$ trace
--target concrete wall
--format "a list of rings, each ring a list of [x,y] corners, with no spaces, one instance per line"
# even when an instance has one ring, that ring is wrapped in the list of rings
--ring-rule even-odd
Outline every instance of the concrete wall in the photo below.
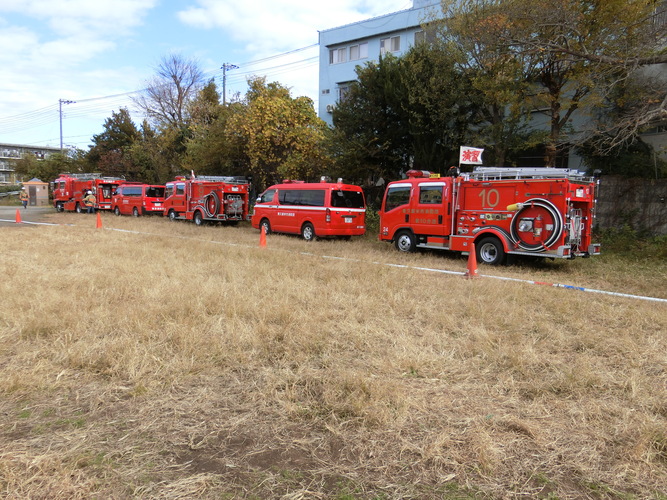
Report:
[[[600,180],[598,195],[597,220],[596,225],[602,229],[611,228],[619,228],[628,223],[634,230],[645,230],[652,234],[659,235],[667,235],[667,179],[633,179],[611,176],[603,176]]]

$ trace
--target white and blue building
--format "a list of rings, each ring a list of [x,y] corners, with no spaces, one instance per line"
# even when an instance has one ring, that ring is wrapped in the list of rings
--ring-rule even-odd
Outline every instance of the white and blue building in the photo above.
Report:
[[[336,104],[345,94],[351,83],[357,79],[355,67],[370,61],[377,61],[381,54],[389,53],[399,57],[425,36],[421,24],[440,14],[440,2],[436,0],[414,0],[412,8],[338,27],[325,30],[319,32],[320,55],[319,60],[319,100],[318,115],[331,126],[332,122],[332,111]]]
[[[319,93],[318,116],[332,126],[332,112],[336,105],[345,95],[350,86],[357,78],[355,67],[371,61],[378,61],[380,54],[389,53],[399,57],[425,37],[422,24],[441,16],[440,4],[439,0],[413,0],[412,8],[338,27],[319,31],[320,54],[319,59]],[[642,138],[654,147],[657,155],[667,159],[667,121],[662,121],[650,130],[642,134]],[[577,155],[569,153],[566,166],[570,168],[581,168],[581,159]],[[537,109],[533,116],[535,128],[547,128],[544,117]],[[656,71],[667,74],[667,64],[657,66]],[[577,123],[581,127],[586,124]]]

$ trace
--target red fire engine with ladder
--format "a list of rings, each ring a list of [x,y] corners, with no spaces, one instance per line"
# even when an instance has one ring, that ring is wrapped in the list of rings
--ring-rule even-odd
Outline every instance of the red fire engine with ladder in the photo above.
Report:
[[[201,225],[206,221],[217,221],[234,222],[249,220],[249,182],[243,178],[224,176],[198,176],[193,178],[179,177],[166,184],[166,189],[164,205],[164,215],[173,220],[181,219],[194,221],[196,225]]]
[[[97,173],[82,173],[78,174],[68,173],[62,173],[52,184],[53,198],[54,208],[59,212],[66,211],[75,211],[79,214],[85,210],[83,200],[89,190],[95,194],[96,198],[96,203],[95,208],[99,210],[111,210],[111,199],[116,188],[126,180],[115,177],[104,177]]]
[[[420,248],[440,249],[469,253],[473,242],[478,262],[496,265],[504,262],[507,255],[525,255],[550,258],[566,258],[585,257],[600,254],[600,245],[592,242],[592,228],[595,216],[597,180],[568,169],[546,168],[504,168],[478,167],[473,172],[445,178],[425,171],[413,170],[407,172],[407,179],[388,183],[380,211],[380,240],[393,242],[398,250],[407,252]]]

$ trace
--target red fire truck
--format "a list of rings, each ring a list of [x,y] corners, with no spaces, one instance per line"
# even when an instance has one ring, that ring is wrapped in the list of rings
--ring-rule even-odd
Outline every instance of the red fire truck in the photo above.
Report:
[[[248,207],[249,185],[246,179],[239,177],[217,176],[199,176],[191,178],[180,177],[166,184],[166,189],[164,205],[164,215],[173,220],[181,219],[194,221],[196,225],[201,225],[206,221],[218,221],[235,222],[249,219]]]
[[[89,190],[95,193],[97,202],[95,208],[99,210],[111,210],[111,198],[116,188],[121,184],[125,182],[123,179],[112,177],[103,177],[99,174],[95,173],[83,173],[79,174],[63,173],[52,183],[53,199],[54,206],[58,212],[66,211],[75,211],[79,214],[85,210],[83,200]]]
[[[423,171],[412,170],[407,173],[407,179],[389,183],[380,210],[380,240],[393,242],[398,250],[407,252],[420,248],[440,249],[469,253],[474,242],[477,261],[495,265],[503,263],[507,254],[560,258],[586,257],[600,253],[600,245],[592,242],[591,233],[595,215],[597,181],[573,170],[548,168],[520,169],[480,167],[468,174],[451,177],[442,177]]]

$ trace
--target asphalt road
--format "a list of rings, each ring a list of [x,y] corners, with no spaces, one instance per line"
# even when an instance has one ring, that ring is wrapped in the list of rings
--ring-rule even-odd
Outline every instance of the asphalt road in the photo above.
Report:
[[[44,222],[44,215],[46,214],[55,213],[55,209],[51,205],[35,207],[35,206],[24,209],[18,206],[0,206],[0,227],[14,225],[16,225],[16,211],[19,210],[22,223],[23,222],[29,223],[32,222],[37,223]]]

